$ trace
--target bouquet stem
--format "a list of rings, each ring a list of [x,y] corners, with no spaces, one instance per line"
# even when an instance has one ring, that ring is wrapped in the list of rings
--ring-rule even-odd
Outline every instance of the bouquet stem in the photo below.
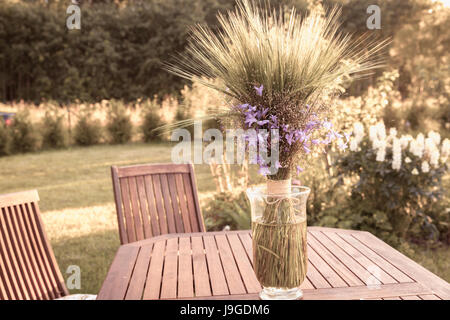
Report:
[[[287,290],[299,287],[306,277],[307,256],[306,251],[306,235],[307,231],[306,226],[306,215],[302,207],[303,201],[292,195],[291,190],[291,179],[286,180],[268,180],[267,185],[266,204],[262,216],[252,222],[254,257],[254,268],[258,279],[263,287]]]

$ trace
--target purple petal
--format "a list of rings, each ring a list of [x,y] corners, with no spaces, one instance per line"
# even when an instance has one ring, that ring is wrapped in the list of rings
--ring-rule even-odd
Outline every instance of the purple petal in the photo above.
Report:
[[[262,121],[257,121],[257,124],[260,126],[262,126],[270,122],[269,120],[260,120]]]
[[[303,148],[306,154],[308,154],[312,151],[308,148],[310,147],[305,144],[303,144]]]
[[[263,88],[264,88],[262,84],[260,87],[254,86],[254,90],[255,89],[258,96],[262,96]]]

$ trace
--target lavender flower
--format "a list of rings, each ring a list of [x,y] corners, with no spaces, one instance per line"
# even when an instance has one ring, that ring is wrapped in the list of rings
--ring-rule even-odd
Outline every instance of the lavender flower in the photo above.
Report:
[[[305,144],[303,144],[303,148],[306,154],[309,154],[311,151],[310,147],[309,149],[310,146]]]
[[[257,120],[253,114],[249,113],[246,114],[245,124],[247,124],[249,128],[250,127],[251,127],[253,123],[257,122]]]
[[[292,145],[295,141],[294,136],[294,132],[290,132],[292,133],[289,133],[285,135],[286,141],[289,145]]]
[[[255,89],[258,96],[262,96],[263,88],[264,88],[262,84],[260,87],[254,86],[254,90]]]

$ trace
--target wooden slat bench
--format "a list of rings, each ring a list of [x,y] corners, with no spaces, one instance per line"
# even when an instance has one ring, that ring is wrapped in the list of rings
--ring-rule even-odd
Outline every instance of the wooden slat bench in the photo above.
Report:
[[[252,268],[252,243],[250,231],[232,231],[189,234],[170,234],[121,246],[118,251],[108,274],[97,299],[258,299],[258,294],[261,289]],[[384,299],[419,300],[450,299],[450,285],[446,282],[369,233],[365,232],[326,228],[310,227],[308,231],[308,268],[307,277],[302,286],[305,300],[312,299]]]

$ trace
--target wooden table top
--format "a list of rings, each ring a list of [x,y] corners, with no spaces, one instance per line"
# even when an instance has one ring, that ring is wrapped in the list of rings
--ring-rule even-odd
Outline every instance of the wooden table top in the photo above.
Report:
[[[252,269],[252,243],[250,231],[217,232],[164,235],[125,245],[119,248],[98,296],[99,300],[148,299],[257,299],[261,288]],[[431,300],[450,299],[450,285],[446,282],[408,258],[368,232],[314,227],[308,227],[308,265],[307,278],[302,285],[305,300],[312,299]]]

